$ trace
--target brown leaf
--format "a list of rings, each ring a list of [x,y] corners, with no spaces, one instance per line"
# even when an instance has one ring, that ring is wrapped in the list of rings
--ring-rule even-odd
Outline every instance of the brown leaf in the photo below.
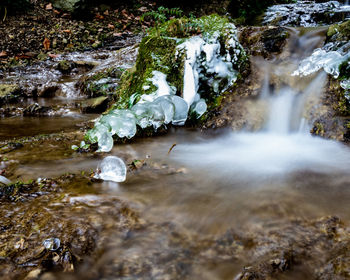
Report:
[[[47,55],[51,58],[56,58],[60,56],[57,54],[49,54]]]
[[[47,38],[45,38],[43,42],[43,47],[44,45],[45,50],[49,50],[50,48],[50,40]]]
[[[46,5],[45,8],[47,10],[52,10],[53,9],[52,4],[53,3],[50,3]]]
[[[60,11],[59,11],[55,9],[54,8],[53,12],[58,15],[60,14]]]
[[[108,16],[109,15],[109,11],[107,9],[103,14]]]
[[[71,30],[67,29],[62,31],[66,33],[71,33]]]
[[[112,24],[108,24],[108,26],[106,26],[110,29],[114,29],[116,27]]]
[[[113,33],[113,36],[117,37],[121,37],[122,35],[122,33]]]
[[[0,53],[0,57],[3,58],[3,57],[7,57],[7,52],[5,51],[1,51]]]

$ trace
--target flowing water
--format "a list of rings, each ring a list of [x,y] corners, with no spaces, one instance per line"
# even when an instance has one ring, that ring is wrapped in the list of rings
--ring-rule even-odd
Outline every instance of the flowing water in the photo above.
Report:
[[[314,48],[321,46],[324,39],[324,28],[290,29],[291,36],[283,54],[268,62],[257,60],[254,64],[265,77],[261,87],[260,101],[267,107],[264,127],[258,132],[233,132],[229,130],[203,132],[186,129],[173,129],[167,136],[137,139],[131,144],[116,145],[110,154],[122,157],[129,163],[134,159],[144,160],[150,168],[141,169],[129,175],[124,183],[98,182],[86,187],[95,192],[95,196],[83,194],[77,195],[74,201],[84,201],[89,205],[94,201],[104,200],[106,196],[116,196],[130,203],[148,223],[162,225],[155,231],[134,233],[126,239],[120,237],[118,232],[109,230],[96,263],[91,262],[80,271],[81,275],[89,279],[89,271],[99,272],[100,277],[113,278],[120,270],[121,259],[136,263],[145,263],[153,268],[151,279],[166,279],[167,262],[171,259],[170,254],[162,257],[162,252],[170,251],[172,255],[183,255],[181,270],[186,271],[185,263],[192,257],[172,243],[173,236],[167,230],[170,223],[185,236],[191,236],[189,243],[215,236],[222,236],[229,228],[238,229],[273,228],[276,223],[289,221],[293,219],[316,219],[323,216],[336,215],[346,224],[350,224],[350,213],[348,209],[350,198],[350,148],[344,144],[311,136],[309,132],[310,110],[318,102],[326,81],[326,75],[321,73],[305,78],[291,76],[301,60],[311,54]],[[34,155],[16,169],[14,176],[23,179],[58,176],[66,172],[78,172],[95,169],[101,158],[80,155],[52,160],[55,151],[41,154],[39,158]],[[229,263],[223,261],[219,264],[211,261],[194,261],[193,268],[183,279],[233,279],[241,270],[243,265],[254,256],[241,254],[242,258]],[[22,120],[15,119],[1,120],[1,137],[27,135],[20,130],[38,120],[26,118]],[[299,278],[297,272],[283,279],[307,279],[307,271]],[[121,279],[149,279],[139,272],[129,273],[135,277]],[[66,129],[64,119],[59,119],[57,130]],[[47,205],[46,210],[51,212],[60,203],[56,201],[54,205]],[[39,128],[49,126],[41,118]],[[279,83],[271,88],[272,78]],[[17,126],[16,132],[10,132]],[[200,255],[199,259],[208,257]]]

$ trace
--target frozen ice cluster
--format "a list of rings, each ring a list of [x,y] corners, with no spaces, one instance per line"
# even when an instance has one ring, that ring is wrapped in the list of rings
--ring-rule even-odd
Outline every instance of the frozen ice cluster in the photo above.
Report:
[[[107,157],[103,159],[101,163],[99,164],[98,169],[94,177],[105,181],[122,182],[126,180],[127,169],[125,164],[123,160],[118,157],[114,156],[107,156]]]
[[[95,122],[95,126],[86,135],[89,143],[98,143],[98,152],[109,152],[113,146],[113,136],[131,138],[135,136],[138,127],[143,128],[151,127],[156,130],[163,125],[184,125],[189,114],[198,118],[206,112],[207,108],[206,100],[201,97],[201,93],[209,91],[218,95],[236,82],[239,62],[245,54],[243,48],[238,41],[236,27],[228,21],[225,26],[221,26],[220,31],[205,32],[200,36],[196,36],[185,39],[174,39],[178,42],[174,59],[181,62],[183,74],[182,89],[178,89],[167,81],[167,75],[160,71],[152,70],[152,77],[147,79],[154,87],[154,91],[140,96],[137,103],[127,109],[115,109],[102,116]],[[144,84],[143,89],[149,92],[150,86]],[[135,100],[136,92],[129,100]],[[177,95],[182,91],[182,96]]]
[[[338,78],[340,74],[339,67],[343,62],[350,59],[350,42],[337,42],[335,43],[331,42],[320,48],[316,49],[311,56],[303,60],[299,65],[298,70],[294,71],[292,75],[306,76],[314,73],[322,69],[327,73],[335,78]],[[350,90],[350,80],[343,80],[340,84],[342,88],[346,90],[346,97],[350,100],[350,96],[347,91]]]
[[[337,1],[331,1],[322,3],[318,3],[314,1],[297,1],[296,3],[275,5],[268,8],[263,21],[264,24],[277,24],[283,26],[303,26],[308,27],[320,25],[322,22],[326,24],[328,23],[340,21],[344,19],[343,15],[346,16],[350,11],[350,6],[344,6]]]

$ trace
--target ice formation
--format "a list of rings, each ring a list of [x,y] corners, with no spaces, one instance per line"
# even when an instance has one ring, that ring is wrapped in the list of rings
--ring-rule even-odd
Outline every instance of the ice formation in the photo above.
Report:
[[[331,42],[322,47],[317,49],[313,52],[311,56],[303,60],[299,65],[298,69],[291,74],[294,76],[298,75],[301,76],[306,76],[315,73],[321,69],[322,69],[327,73],[335,78],[338,78],[340,74],[339,67],[342,63],[350,59],[350,42],[342,43],[336,43],[336,44]],[[350,100],[350,80],[349,79],[345,80],[342,80],[340,84],[341,87],[347,91],[345,95],[348,100]],[[338,45],[342,44],[342,46]]]
[[[104,180],[106,181],[121,182],[125,181],[127,171],[126,166],[122,159],[118,157],[114,156],[109,156],[105,158],[104,158],[98,167],[98,171],[96,173],[95,178]]]
[[[43,245],[46,249],[51,251],[55,251],[60,248],[61,243],[60,240],[61,239],[55,238],[50,238],[45,240],[44,239]]]
[[[320,23],[320,19],[335,21],[339,21],[344,19],[344,16],[337,16],[337,13],[346,14],[350,12],[350,6],[342,6],[341,2],[335,1],[331,1],[320,3],[313,1],[298,1],[295,3],[275,5],[268,8],[263,22],[265,24],[278,24],[282,26],[306,26],[304,27],[318,26]],[[328,19],[325,15],[328,15]],[[331,22],[325,22],[326,24]]]
[[[153,92],[141,95],[137,103],[128,109],[112,110],[97,120],[94,128],[87,133],[87,139],[92,143],[98,143],[98,152],[109,152],[113,146],[113,136],[132,138],[136,133],[136,127],[145,128],[152,127],[156,130],[163,125],[171,124],[178,125],[184,125],[190,113],[199,118],[206,112],[207,108],[206,100],[200,97],[202,92],[209,88],[217,95],[233,85],[237,78],[237,71],[233,68],[239,69],[239,60],[245,55],[244,50],[238,41],[236,27],[230,23],[225,23],[220,32],[216,31],[205,33],[201,36],[196,36],[185,39],[176,39],[179,43],[176,49],[176,59],[184,61],[182,97],[175,94],[181,90],[170,84],[167,80],[167,75],[160,71],[152,70],[152,77],[147,79],[147,83],[142,86],[143,90],[147,91],[151,88],[149,82],[156,88]],[[132,104],[137,97],[136,92],[130,99]],[[199,20],[202,24],[206,22]]]

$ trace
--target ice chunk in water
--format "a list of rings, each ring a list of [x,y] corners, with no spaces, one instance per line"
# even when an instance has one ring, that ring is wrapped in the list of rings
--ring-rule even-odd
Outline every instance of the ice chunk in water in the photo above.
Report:
[[[104,132],[101,136],[98,141],[98,152],[108,152],[112,150],[114,141],[111,133],[109,132]]]
[[[204,99],[200,99],[200,100],[193,104],[192,109],[197,115],[197,118],[201,117],[206,111],[207,109],[207,105]]]
[[[164,122],[165,118],[163,110],[160,104],[152,103],[150,104],[149,105],[149,111],[152,112],[150,120],[152,125],[153,125],[154,129],[158,129]]]
[[[113,135],[116,134],[121,138],[125,137],[130,138],[132,138],[136,133],[136,118],[134,114],[134,113],[129,110],[112,110],[108,115],[104,116],[107,122],[108,122],[112,129],[111,131]],[[100,122],[104,121],[101,117]]]
[[[104,133],[110,132],[109,131],[109,127],[108,129],[105,125],[98,123],[96,123],[93,129],[89,130],[86,135],[90,142],[93,143],[97,143]]]
[[[136,122],[141,128],[145,128],[149,126],[150,124],[150,117],[149,106],[150,102],[146,102],[144,103],[139,103],[133,106],[131,109],[134,113],[136,117],[137,121]]]
[[[166,124],[170,123],[173,119],[175,111],[175,109],[174,105],[171,100],[171,97],[169,96],[160,96],[162,97],[158,97],[154,102],[156,104],[160,104],[158,105],[162,108],[164,115],[164,123]]]
[[[60,248],[60,239],[56,238],[50,238],[45,240],[44,239],[43,245],[46,249],[51,251],[55,251]]]
[[[182,98],[178,96],[174,95],[170,97],[174,105],[175,109],[174,115],[172,123],[175,125],[184,125],[188,115],[188,112],[189,108],[187,102]]]
[[[118,157],[114,156],[109,156],[105,158],[104,158],[98,167],[99,173],[98,171],[94,178],[101,179],[107,181],[121,182],[125,181],[127,171],[126,166],[123,160]]]
[[[136,131],[137,133],[136,123],[134,119],[130,118],[120,118],[120,126],[118,131],[117,132],[118,137],[123,138],[123,137],[127,137],[129,139],[136,135]]]
[[[104,126],[108,128],[112,135],[117,134],[115,133],[119,130],[120,124],[120,118],[112,114],[109,114],[102,116],[99,122],[100,123],[104,125]]]

